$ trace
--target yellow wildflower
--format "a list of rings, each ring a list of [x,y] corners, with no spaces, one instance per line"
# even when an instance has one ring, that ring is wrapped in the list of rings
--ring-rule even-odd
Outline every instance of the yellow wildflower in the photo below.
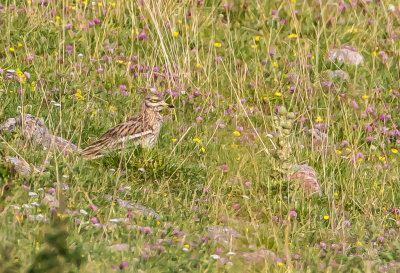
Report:
[[[277,97],[282,97],[282,93],[278,92],[276,92],[273,94]]]
[[[277,67],[278,66],[277,62],[274,61],[273,63],[273,67]]]
[[[82,91],[79,89],[78,88],[75,94],[75,98],[79,100],[79,99],[84,100],[84,97],[82,95]]]
[[[364,100],[369,98],[369,96],[365,94],[362,96],[362,100],[363,98]]]
[[[392,153],[397,154],[399,152],[398,149],[394,148],[392,148],[391,151]]]
[[[36,89],[36,82],[34,81],[32,81],[31,86],[31,90],[33,93]]]
[[[179,32],[175,32],[177,31],[173,32],[173,36],[175,37],[179,36]]]
[[[198,138],[194,138],[193,141],[199,143],[202,141]]]
[[[117,111],[117,107],[116,107],[112,105],[110,105],[109,108],[111,112],[116,112]]]
[[[324,218],[325,220],[329,220],[330,216],[329,218],[329,215],[325,215]]]
[[[15,49],[11,47],[9,50],[12,52],[15,52]]]
[[[235,131],[232,133],[236,136],[240,136],[241,135],[239,131]]]
[[[220,47],[222,46],[222,43],[220,43],[216,42],[214,45],[214,46],[219,48]]]
[[[297,34],[293,33],[289,35],[288,38],[297,38]]]
[[[260,41],[260,36],[256,36],[255,39],[255,41]]]
[[[318,116],[315,121],[317,122],[321,122],[324,120],[319,116]]]

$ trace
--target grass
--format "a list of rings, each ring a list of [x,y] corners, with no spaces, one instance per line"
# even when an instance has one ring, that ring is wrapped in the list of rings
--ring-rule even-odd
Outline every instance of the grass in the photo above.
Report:
[[[1,170],[2,186],[12,180],[10,190],[2,192],[0,220],[0,272],[112,272],[120,268],[127,272],[320,272],[395,272],[399,264],[399,124],[399,21],[398,11],[389,11],[390,1],[341,4],[331,1],[233,1],[233,6],[221,1],[94,1],[46,1],[16,1],[2,0],[0,6],[0,122],[24,112],[42,118],[51,132],[84,148],[107,130],[137,112],[144,93],[154,91],[163,92],[167,100],[175,105],[175,110],[165,112],[165,121],[156,148],[150,151],[139,148],[111,154],[103,159],[84,162],[78,154],[46,150],[29,142],[18,132],[1,134],[0,154],[20,157],[48,171],[50,175],[26,177],[14,175],[5,164]],[[288,182],[283,163],[306,164],[316,169],[323,196],[306,194],[296,183]],[[357,66],[325,60],[328,50],[345,46],[356,47],[365,64]],[[284,106],[297,116],[286,137],[287,145],[283,148],[278,145],[276,112],[279,106]],[[228,244],[221,244],[208,233],[208,227],[217,225],[232,226],[241,236]],[[161,215],[159,219],[130,210],[107,200],[107,196],[134,202],[152,209]],[[267,249],[277,254],[274,260],[247,261],[241,255]],[[40,202],[49,188],[55,188],[54,196],[61,202],[56,211]],[[325,71],[339,69],[349,72],[349,80],[327,78]],[[319,141],[307,132],[315,127],[327,135]],[[129,243],[129,251],[111,251],[110,245]],[[128,217],[128,223],[107,224],[111,219]],[[28,215],[44,215],[49,221],[31,220]],[[6,70],[15,70],[19,79],[9,79]],[[275,156],[278,150],[288,154],[286,160]],[[61,183],[68,185],[70,190],[62,190]],[[84,209],[88,215],[74,213]],[[22,207],[37,202],[40,206]],[[289,217],[292,210],[298,216]],[[216,253],[220,259],[211,258]]]

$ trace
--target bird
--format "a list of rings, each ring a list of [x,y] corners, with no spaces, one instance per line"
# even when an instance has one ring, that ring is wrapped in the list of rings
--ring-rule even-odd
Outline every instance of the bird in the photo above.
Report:
[[[139,113],[133,116],[126,121],[119,124],[109,130],[96,141],[85,148],[81,153],[84,159],[93,159],[102,157],[104,152],[108,150],[113,150],[116,148],[124,148],[127,141],[131,140],[135,144],[147,148],[153,148],[156,143],[162,126],[163,120],[160,113],[163,109],[170,108],[174,108],[174,106],[165,102],[162,96],[155,94],[147,94],[144,98],[141,104],[141,109]]]

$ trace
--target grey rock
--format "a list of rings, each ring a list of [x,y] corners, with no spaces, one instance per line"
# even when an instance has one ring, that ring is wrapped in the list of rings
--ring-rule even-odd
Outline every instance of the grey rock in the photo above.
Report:
[[[152,216],[158,219],[161,218],[161,215],[157,213],[153,210],[144,206],[130,201],[120,199],[116,200],[120,207],[131,209],[132,211],[140,214],[144,214]]]
[[[235,240],[236,239],[240,237],[240,235],[237,231],[230,227],[224,226],[211,226],[207,228],[211,238],[212,239],[222,244],[229,244]]]
[[[300,182],[300,186],[308,193],[316,193],[321,196],[322,192],[321,187],[318,181],[316,172],[313,168],[307,165],[294,165],[291,167],[291,171],[295,173],[289,176],[288,181],[296,181],[296,180]]]
[[[17,129],[17,128],[21,128],[21,132],[25,137],[26,139],[31,140],[33,144],[37,145],[39,144],[46,148],[53,149],[65,150],[70,151],[78,151],[77,146],[62,138],[51,134],[45,125],[43,119],[38,119],[32,115],[28,114],[23,115],[19,115],[14,118],[9,119],[0,125],[0,131],[3,130],[11,132]]]
[[[130,248],[129,244],[114,244],[116,245],[111,245],[110,248],[110,250],[114,252],[119,251],[129,251],[129,247]]]
[[[267,250],[263,249],[255,252],[248,253],[244,253],[240,256],[245,259],[249,262],[253,262],[258,263],[262,262],[275,263],[277,262],[277,258],[275,253],[269,250]]]
[[[41,202],[42,204],[47,205],[51,207],[59,207],[59,201],[53,196],[49,194],[44,194],[44,197]]]
[[[23,176],[30,176],[32,171],[35,173],[41,173],[39,169],[23,160],[19,159],[15,157],[6,156],[2,159],[5,161],[11,163],[14,167],[17,173]]]
[[[350,76],[349,75],[346,71],[340,70],[328,70],[323,73],[330,79],[339,78],[345,80],[350,80]]]
[[[331,49],[326,55],[326,60],[333,61],[337,60],[337,61],[352,65],[358,65],[363,64],[364,60],[363,61],[363,56],[358,52],[349,49],[343,48],[341,49]]]

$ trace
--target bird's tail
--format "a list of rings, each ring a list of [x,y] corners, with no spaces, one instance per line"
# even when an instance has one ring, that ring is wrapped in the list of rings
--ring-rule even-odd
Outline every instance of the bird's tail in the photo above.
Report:
[[[81,152],[82,156],[86,159],[93,159],[98,158],[103,156],[102,153],[104,150],[112,146],[110,139],[99,139],[87,147]]]

